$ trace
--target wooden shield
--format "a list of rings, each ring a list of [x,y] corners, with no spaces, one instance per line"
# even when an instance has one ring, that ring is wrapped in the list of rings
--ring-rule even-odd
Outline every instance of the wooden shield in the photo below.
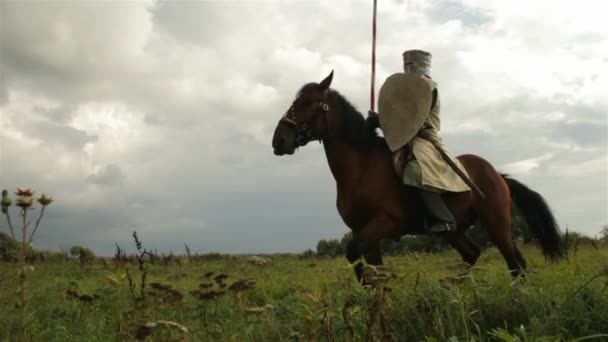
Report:
[[[410,141],[417,133],[424,123],[428,116],[431,108],[432,96],[432,90],[430,82],[415,74],[396,73],[388,77],[380,89],[378,100],[378,105],[380,126],[389,147],[393,152],[398,150]]]

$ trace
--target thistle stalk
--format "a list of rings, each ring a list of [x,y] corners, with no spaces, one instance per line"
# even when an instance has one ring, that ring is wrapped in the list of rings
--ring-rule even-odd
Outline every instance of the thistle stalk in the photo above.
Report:
[[[44,213],[46,206],[47,205],[42,205],[42,207],[40,213],[33,230],[30,235],[27,241],[29,243],[31,243],[36,232],[38,228]]]
[[[2,194],[1,206],[2,214],[3,212],[6,216],[7,221],[11,236],[14,241],[16,241],[16,237],[13,226],[11,220],[10,213],[8,209],[11,204],[12,204],[12,200],[9,197],[8,191],[3,189]]]
[[[26,189],[18,188],[16,193],[17,197],[15,205],[21,208],[20,213],[22,221],[21,233],[21,237],[19,242],[11,220],[9,208],[13,203],[7,190],[2,190],[2,198],[0,205],[2,213],[6,215],[7,220],[12,239],[20,246],[18,253],[19,273],[19,281],[18,295],[20,314],[20,320],[21,340],[25,341],[29,340],[26,325],[26,306],[27,302],[26,289],[26,284],[28,267],[26,257],[28,246],[32,241],[42,219],[44,213],[45,207],[53,202],[53,198],[43,194],[36,201],[41,204],[42,208],[39,215],[33,230],[28,239],[28,227],[31,223],[27,221],[28,211],[32,206],[34,202],[34,192],[29,188]]]
[[[25,318],[26,293],[25,287],[26,279],[26,263],[25,256],[26,244],[27,222],[27,208],[23,207],[21,212],[22,218],[22,236],[21,247],[19,255],[20,272],[19,277],[19,284],[20,314],[22,338],[24,340],[26,340]]]
[[[16,238],[13,226],[11,220],[10,214],[8,212],[4,215],[6,215],[7,221],[11,235],[12,239],[16,241]]]

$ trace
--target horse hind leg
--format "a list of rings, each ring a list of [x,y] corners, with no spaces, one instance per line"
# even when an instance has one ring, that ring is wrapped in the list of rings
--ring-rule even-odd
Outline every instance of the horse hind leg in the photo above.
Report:
[[[494,215],[484,215],[481,219],[482,228],[485,227],[492,242],[496,245],[506,262],[512,276],[517,277],[525,271],[526,267],[526,262],[521,253],[517,248],[513,239],[512,231],[510,221],[510,214],[498,214]]]
[[[524,271],[525,271],[527,267],[527,263],[525,259],[515,244],[515,248],[516,254],[519,264]]]
[[[506,261],[509,268],[511,274],[514,278],[525,274],[526,266],[526,262],[525,260],[515,245],[514,241],[500,241],[497,245],[501,253]]]
[[[458,251],[462,258],[465,263],[470,267],[474,265],[478,259],[481,253],[479,249],[469,238],[464,231],[458,231],[456,232],[450,232],[445,235],[446,239],[451,246]]]

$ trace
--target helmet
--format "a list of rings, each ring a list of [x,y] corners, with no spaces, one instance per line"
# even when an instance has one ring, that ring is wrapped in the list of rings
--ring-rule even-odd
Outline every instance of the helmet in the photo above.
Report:
[[[432,56],[429,52],[421,50],[408,50],[403,53],[403,57],[404,73],[412,73],[416,74],[420,76],[424,75],[430,78],[431,70],[431,62]]]

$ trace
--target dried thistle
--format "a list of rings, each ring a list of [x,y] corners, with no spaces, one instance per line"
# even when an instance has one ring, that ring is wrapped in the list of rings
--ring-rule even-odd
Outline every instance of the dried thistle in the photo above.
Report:
[[[134,239],[136,246],[137,250],[140,251],[141,251],[142,247],[142,244],[138,237],[137,232],[135,231],[133,231],[132,235]]]
[[[16,193],[15,194],[20,197],[33,197],[35,193],[31,188],[24,189],[20,188],[18,188]]]
[[[193,296],[201,300],[208,300],[217,298],[225,294],[226,293],[222,290],[211,290],[205,291],[197,290],[193,290],[189,293]]]
[[[31,207],[33,204],[33,197],[21,196],[22,197],[18,197],[17,200],[16,205],[24,209],[27,208]]]
[[[214,279],[216,283],[220,284],[224,282],[223,281],[229,277],[227,274],[223,273],[222,273],[220,274],[219,274],[212,279]]]
[[[77,289],[70,289],[66,290],[66,295],[72,299],[75,299],[85,303],[89,303],[96,299],[100,299],[98,295],[80,294]]]
[[[66,291],[66,295],[71,298],[78,298],[79,296],[79,294],[77,290],[73,289],[69,289],[67,290]]]
[[[188,245],[187,244],[183,244],[185,245],[185,249],[187,254],[188,262],[191,263],[192,263],[193,260],[192,259],[191,251]]]
[[[51,196],[47,196],[47,195],[43,193],[37,200],[42,206],[46,206],[51,204],[54,200]]]
[[[136,256],[138,264],[138,268],[140,273],[140,289],[139,300],[143,300],[145,297],[145,289],[148,269],[146,263],[145,257],[148,253],[145,248],[142,247],[142,243],[138,236],[137,232],[133,231],[132,235],[138,252]]]
[[[253,279],[240,279],[229,286],[228,289],[233,291],[240,292],[247,290],[255,289],[256,281]]]
[[[162,298],[162,302],[165,304],[179,305],[182,304],[183,300],[183,296],[181,292],[175,289],[171,289],[166,291]]]
[[[150,287],[156,290],[166,291],[167,290],[172,289],[171,285],[164,284],[156,282],[154,282],[150,284]]]
[[[161,299],[163,303],[168,304],[172,304],[177,305],[181,304],[183,300],[183,296],[181,292],[168,284],[164,284],[156,282],[150,283],[150,287],[159,292],[149,292],[149,294],[153,294],[155,296],[162,295]]]
[[[20,329],[22,333],[21,340],[27,340],[26,317],[26,306],[27,302],[26,291],[26,273],[29,269],[26,258],[26,253],[34,235],[38,228],[44,213],[45,206],[43,205],[33,230],[28,237],[27,233],[30,226],[30,222],[28,222],[28,209],[34,204],[34,191],[29,188],[26,189],[18,188],[14,195],[17,195],[16,205],[22,208],[20,213],[21,219],[21,234],[19,255],[18,256],[20,268],[19,275],[19,289],[18,287],[20,314]],[[0,204],[2,211],[6,216],[7,221],[12,238],[16,241],[16,237],[15,230],[12,224],[10,214],[8,208],[12,203],[7,190],[2,190],[2,200]],[[43,201],[53,201],[46,194]]]

